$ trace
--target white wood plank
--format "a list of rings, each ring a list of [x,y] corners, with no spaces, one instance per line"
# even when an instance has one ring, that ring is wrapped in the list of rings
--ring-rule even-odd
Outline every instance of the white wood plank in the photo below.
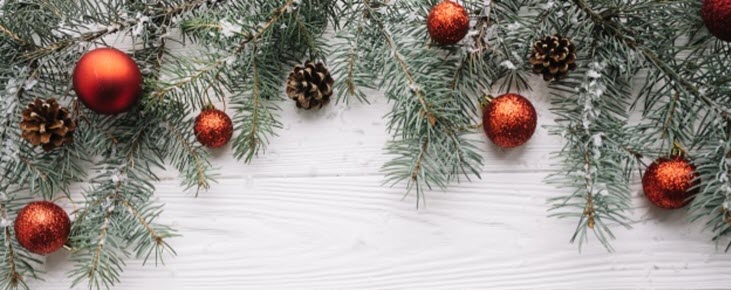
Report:
[[[619,239],[615,244],[618,253],[608,254],[594,241],[581,255],[568,241],[575,222],[546,219],[546,199],[555,193],[554,189],[542,183],[544,173],[490,173],[482,181],[456,186],[448,193],[430,193],[427,209],[415,210],[413,197],[401,200],[402,189],[381,187],[379,176],[367,176],[223,179],[215,190],[196,199],[180,193],[174,180],[160,184],[160,200],[167,204],[163,219],[178,228],[183,236],[171,241],[179,254],[163,267],[140,267],[139,262],[131,262],[118,289],[498,289],[639,289],[720,289],[731,283],[731,276],[727,274],[731,261],[713,248],[708,235],[701,232],[701,225],[689,225],[681,211],[670,212],[653,209],[637,193],[634,230],[615,229]],[[33,283],[34,289],[65,289],[69,284],[63,274],[71,267],[62,251],[49,257],[47,282]]]

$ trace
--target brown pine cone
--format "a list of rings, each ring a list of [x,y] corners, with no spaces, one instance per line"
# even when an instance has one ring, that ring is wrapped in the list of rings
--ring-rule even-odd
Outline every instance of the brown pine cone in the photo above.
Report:
[[[530,58],[530,62],[533,67],[533,71],[538,74],[542,74],[545,81],[550,81],[554,79],[558,80],[564,77],[571,71],[576,70],[576,48],[573,44],[570,39],[558,35],[547,36],[535,42],[532,48]]]
[[[305,109],[320,108],[329,103],[331,97],[333,93],[332,88],[334,81],[326,67],[321,63],[315,63],[308,61],[303,66],[297,65],[290,74],[287,83],[286,92],[288,97],[296,101],[297,107]]]
[[[55,99],[52,98],[45,101],[38,99],[28,105],[22,112],[22,119],[19,126],[22,130],[22,137],[35,146],[41,145],[44,150],[48,151],[73,142],[73,133],[76,128],[76,124],[71,118],[70,112],[65,108],[59,106]]]

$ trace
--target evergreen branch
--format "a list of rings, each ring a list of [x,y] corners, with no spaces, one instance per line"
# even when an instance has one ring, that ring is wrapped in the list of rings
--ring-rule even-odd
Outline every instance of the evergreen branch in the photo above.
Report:
[[[248,144],[245,151],[244,150],[246,156],[245,161],[250,162],[257,152],[257,148],[260,146],[261,142],[257,136],[258,123],[261,106],[261,97],[260,93],[261,81],[261,76],[258,69],[256,58],[256,47],[252,55],[254,58],[251,63],[253,77],[252,82],[253,86],[252,87],[252,109],[250,114],[251,122],[250,130],[248,134],[248,141],[244,144]]]
[[[3,241],[0,249],[3,249],[2,253],[4,264],[0,265],[0,272],[3,278],[1,283],[2,289],[7,289],[7,290],[20,288],[29,289],[28,285],[24,282],[24,276],[20,269],[22,266],[23,271],[28,273],[32,278],[38,278],[31,267],[27,267],[27,262],[17,261],[19,255],[15,249],[15,242],[13,238],[13,234],[9,225],[10,218],[8,214],[7,208],[4,202],[0,200],[0,223],[9,223],[3,226]],[[19,265],[20,262],[26,265]]]
[[[665,62],[652,50],[639,44],[632,38],[627,35],[628,29],[615,21],[609,22],[601,15],[592,9],[585,0],[572,0],[572,2],[580,8],[583,12],[587,14],[594,23],[608,30],[616,37],[622,40],[625,45],[641,54],[661,71],[669,79],[678,84],[686,91],[704,103],[710,108],[718,111],[723,118],[729,118],[729,113],[725,106],[720,105],[703,93],[692,83],[682,76],[669,65]]]
[[[276,62],[269,61],[269,57],[277,57],[270,55],[261,55],[258,51],[258,46],[255,45],[250,54],[250,83],[239,90],[251,92],[248,98],[238,98],[234,99],[237,112],[235,118],[237,125],[237,131],[241,132],[234,141],[234,154],[236,158],[244,158],[244,162],[251,162],[255,156],[257,156],[267,142],[267,137],[275,134],[274,129],[282,128],[280,123],[272,112],[279,109],[275,106],[266,104],[267,100],[276,99],[279,92],[277,71]]]
[[[368,98],[361,88],[373,88],[374,80],[378,78],[372,72],[365,68],[360,60],[362,56],[360,47],[361,43],[359,39],[361,36],[358,27],[353,31],[341,32],[336,37],[344,41],[335,45],[333,58],[335,58],[332,72],[336,79],[334,90],[337,95],[336,103],[342,101],[348,105],[352,98],[356,98],[359,102],[369,103]]]
[[[288,0],[284,5],[277,9],[275,14],[258,30],[251,36],[247,35],[236,47],[233,52],[217,59],[203,68],[195,71],[192,75],[181,78],[175,82],[168,84],[162,89],[152,93],[152,96],[161,100],[170,92],[181,87],[191,85],[196,85],[198,81],[207,75],[212,74],[211,80],[218,80],[224,66],[223,65],[235,60],[237,56],[243,52],[251,42],[255,42],[271,28],[277,21],[293,4],[295,0]],[[205,91],[215,84],[213,81],[207,83]],[[221,29],[221,26],[206,26],[212,28]]]
[[[8,270],[4,280],[7,281],[4,289],[16,289],[21,286],[26,289],[29,289],[27,285],[23,280],[23,276],[17,269],[15,258],[16,254],[11,240],[13,236],[11,232],[9,227],[5,227],[4,241],[5,245],[5,251],[4,255],[7,259],[7,264],[10,268]],[[3,214],[7,220],[7,216],[3,208]]]
[[[395,60],[403,74],[405,75],[409,86],[418,99],[418,100],[421,105],[423,114],[432,126],[435,126],[437,122],[437,118],[430,110],[430,105],[425,98],[424,93],[415,79],[413,74],[410,69],[409,66],[393,42],[392,35],[388,32],[383,23],[379,18],[377,13],[374,10],[369,0],[364,0],[365,6],[369,14],[375,22],[387,46],[391,51],[391,57]]]
[[[141,18],[136,18],[138,19],[117,23],[109,28],[90,32],[82,33],[80,36],[62,40],[46,45],[35,50],[24,53],[23,58],[30,60],[47,56],[65,49],[76,43],[85,42],[90,42],[98,40],[106,36],[121,32],[140,24]],[[161,17],[168,18],[176,17],[186,12],[201,6],[207,3],[207,0],[196,0],[194,1],[185,1],[178,6],[167,8],[162,14],[144,15],[154,20]]]
[[[420,173],[426,152],[428,148],[429,143],[428,139],[423,142],[418,154],[412,170],[411,175],[412,182],[416,182],[419,178]]]
[[[100,175],[92,180],[96,186],[87,194],[87,206],[79,212],[72,228],[69,244],[74,248],[72,258],[76,265],[69,274],[73,279],[73,285],[77,285],[87,279],[90,289],[108,288],[118,282],[124,265],[123,258],[128,256],[127,249],[131,247],[137,248],[138,256],[145,255],[149,256],[151,252],[160,253],[167,249],[174,253],[162,239],[173,235],[161,234],[158,230],[148,231],[152,228],[149,222],[157,216],[157,212],[146,212],[144,219],[141,212],[134,208],[143,208],[148,204],[154,188],[150,182],[157,179],[150,166],[163,167],[157,161],[160,157],[157,152],[156,139],[157,135],[154,130],[159,130],[162,120],[149,120],[138,115],[116,120],[115,126],[124,137],[116,138],[121,141],[104,152],[105,158],[100,164],[102,168]]]
[[[153,226],[148,220],[149,218],[144,217],[142,213],[135,208],[128,200],[120,197],[120,201],[125,207],[143,227],[146,233],[153,242],[153,246],[146,252],[143,264],[147,261],[151,253],[155,251],[155,263],[162,262],[162,255],[166,249],[174,255],[177,254],[167,242],[165,239],[172,236],[171,234],[167,234],[161,233],[153,227]],[[138,252],[137,256],[142,256],[145,247],[138,245],[137,246]],[[157,217],[157,214],[153,215]]]
[[[473,77],[482,72],[463,77],[475,67],[477,57],[457,60],[458,55],[443,55],[440,50],[427,47],[420,40],[423,31],[423,23],[419,21],[404,21],[401,13],[420,13],[428,10],[431,4],[418,2],[400,2],[390,6],[376,1],[365,0],[349,4],[345,7],[346,15],[350,15],[352,20],[346,23],[342,38],[346,41],[347,53],[338,53],[336,61],[339,75],[356,75],[362,78],[372,73],[382,80],[378,87],[385,89],[385,94],[393,103],[393,109],[388,115],[388,128],[395,138],[386,145],[387,154],[396,156],[383,166],[387,184],[406,183],[406,194],[416,190],[417,208],[424,200],[424,191],[436,188],[443,189],[460,176],[479,175],[478,167],[481,163],[481,158],[471,140],[466,139],[462,134],[466,131],[457,128],[466,128],[472,124],[471,114],[475,109],[472,100],[476,85]],[[379,60],[363,65],[354,63],[353,56],[362,54],[364,58]],[[349,82],[350,88],[346,85],[340,87],[354,93],[355,82]],[[352,73],[367,67],[365,76]],[[463,65],[451,65],[462,61]]]
[[[254,36],[244,40],[239,46],[237,53],[242,51],[246,43],[255,42],[277,22],[282,16],[295,2],[295,0],[287,0],[274,14]]]
[[[351,50],[349,54],[348,54],[346,58],[347,62],[346,67],[347,67],[346,71],[347,75],[344,81],[347,89],[345,90],[349,96],[359,96],[357,87],[355,79],[355,73],[358,54]],[[361,98],[361,100],[366,100],[365,98]]]
[[[609,226],[609,222],[628,227],[628,218],[623,214],[630,209],[629,182],[630,175],[625,173],[625,166],[631,166],[637,157],[627,149],[628,139],[624,128],[627,118],[626,113],[617,113],[627,106],[624,97],[628,85],[612,73],[613,69],[596,63],[590,63],[581,80],[569,79],[552,85],[556,99],[553,103],[552,110],[558,117],[558,126],[552,129],[551,134],[562,135],[567,140],[567,144],[557,156],[561,159],[557,172],[548,177],[548,182],[563,188],[570,188],[572,192],[563,196],[550,199],[552,216],[560,218],[579,218],[577,226],[570,242],[578,242],[579,250],[588,238],[587,233],[591,231],[608,251],[613,251],[609,241],[614,238]],[[578,88],[572,97],[568,98],[562,92],[571,92],[572,88]]]
[[[99,264],[101,257],[103,253],[102,251],[104,247],[108,234],[109,224],[111,216],[111,211],[107,211],[105,215],[102,223],[101,230],[98,236],[95,250],[92,259],[92,263],[86,275],[87,275],[90,280],[89,285],[96,284],[96,288],[99,289],[98,279],[99,275]],[[120,281],[116,279],[111,281],[111,285],[112,283]],[[108,287],[110,285],[105,285]]]
[[[364,45],[363,38],[364,26],[366,22],[367,9],[363,9],[362,14],[357,10],[352,11],[352,5],[350,10],[354,13],[343,17],[349,19],[347,29],[336,34],[336,38],[343,41],[335,44],[334,54],[331,57],[335,59],[332,71],[337,79],[334,90],[337,94],[336,102],[343,100],[347,105],[354,96],[359,102],[368,103],[367,95],[360,88],[373,88],[374,81],[378,78],[372,71],[365,68],[363,63],[359,61],[362,56],[363,50],[360,46]]]
[[[718,141],[717,145],[711,147],[694,162],[697,166],[698,179],[702,181],[698,189],[699,193],[695,196],[689,208],[690,221],[696,221],[704,220],[707,228],[713,235],[713,239],[719,246],[725,241],[725,252],[731,250],[731,240],[727,239],[731,231],[731,168],[728,160],[731,156],[731,122],[724,118],[719,128],[714,128],[713,133],[710,137]]]
[[[210,188],[210,185],[208,181],[209,178],[206,172],[208,171],[209,167],[205,157],[201,156],[201,153],[189,139],[184,137],[184,134],[169,122],[165,122],[164,125],[170,131],[174,137],[174,141],[178,144],[181,144],[186,154],[183,156],[189,156],[192,160],[194,166],[189,166],[189,164],[185,162],[181,162],[177,169],[184,170],[188,168],[193,168],[195,177],[196,195],[197,196],[200,190]],[[183,157],[173,158],[173,160],[178,159],[182,159]],[[189,125],[189,121],[184,124]]]
[[[0,31],[11,39],[18,44],[22,46],[26,46],[29,44],[21,38],[16,34],[11,31],[6,27],[0,23]]]
[[[151,93],[150,96],[155,99],[159,101],[163,101],[165,99],[166,95],[175,90],[185,86],[194,86],[200,81],[207,75],[215,71],[217,75],[220,70],[221,65],[227,62],[228,58],[224,57],[217,60],[207,65],[203,68],[194,72],[192,75],[180,78],[174,82],[169,84],[165,84],[163,88]],[[203,103],[202,101],[199,103]]]

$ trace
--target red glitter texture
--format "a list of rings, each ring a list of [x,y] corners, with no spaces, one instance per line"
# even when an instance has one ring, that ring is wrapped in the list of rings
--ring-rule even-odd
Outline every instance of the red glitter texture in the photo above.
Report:
[[[85,54],[78,62],[73,73],[73,87],[80,100],[86,107],[99,114],[116,114],[128,111],[137,102],[142,89],[142,78],[139,68],[132,58],[123,52],[113,48],[99,48]]]
[[[485,132],[492,142],[503,148],[511,148],[519,146],[527,142],[534,133],[537,125],[537,116],[534,106],[524,97],[517,94],[505,94],[494,99],[483,109],[483,127]]]
[[[729,42],[731,42],[731,0],[704,0],[703,3],[701,13],[705,25],[713,35],[722,40]]]
[[[688,161],[681,157],[672,157],[668,158],[660,158],[650,165],[646,170],[642,179],[643,190],[650,202],[661,208],[670,209],[675,209],[680,208],[688,204],[694,195],[698,192],[698,188],[692,188],[699,184],[694,166]]]
[[[233,126],[230,117],[222,111],[215,109],[209,108],[203,110],[196,118],[194,127],[194,131],[198,141],[202,144],[210,148],[218,148],[223,146],[229,142],[233,133]]]
[[[450,0],[446,0],[433,7],[428,16],[427,23],[427,29],[432,39],[436,42],[442,45],[446,45],[455,44],[464,38],[469,30],[469,16],[466,10],[459,4]]]
[[[71,224],[67,213],[60,207],[50,202],[44,201],[30,203],[21,210],[15,220],[14,225],[14,229],[18,242],[29,251],[38,254],[49,254],[63,247],[69,236]]]

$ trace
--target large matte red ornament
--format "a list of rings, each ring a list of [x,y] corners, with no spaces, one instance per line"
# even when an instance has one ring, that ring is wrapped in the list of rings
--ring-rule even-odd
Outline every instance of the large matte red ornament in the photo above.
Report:
[[[204,109],[196,118],[194,126],[194,132],[199,142],[205,146],[212,148],[218,148],[223,146],[229,142],[233,133],[233,126],[230,117],[224,112],[211,107],[209,107]]]
[[[69,236],[71,226],[69,217],[63,209],[53,203],[45,201],[28,203],[18,214],[14,223],[14,229],[16,237],[21,246],[33,253],[46,255],[54,252],[63,247]]]
[[[483,128],[490,140],[498,146],[504,148],[511,148],[519,146],[525,143],[531,138],[535,131],[537,124],[537,114],[535,109],[531,103],[523,96],[516,94],[505,94],[491,100],[483,109]]]
[[[78,62],[73,73],[73,83],[74,89],[80,100],[86,107],[100,114],[116,114],[128,111],[137,102],[142,90],[143,79],[138,66],[133,59],[122,51],[112,48],[99,48],[85,54]]]
[[[642,182],[643,190],[649,201],[660,208],[669,209],[675,209],[680,208],[689,203],[692,198],[698,191],[697,185],[699,184],[697,171],[696,173],[695,166],[683,157],[674,156],[672,157],[659,158],[648,167],[643,175]]]
[[[462,5],[456,2],[449,0],[445,0],[433,7],[428,16],[427,23],[427,29],[432,39],[439,44],[444,45],[456,44],[465,37],[469,30],[469,15]]]
[[[731,42],[731,0],[704,0],[703,3],[701,13],[705,25],[713,35],[722,40],[729,42]]]

